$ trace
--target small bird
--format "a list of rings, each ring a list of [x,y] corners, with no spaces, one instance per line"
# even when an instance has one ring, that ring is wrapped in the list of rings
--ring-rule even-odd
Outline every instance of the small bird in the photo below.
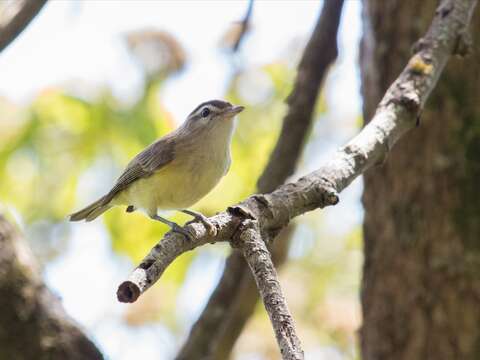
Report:
[[[185,122],[175,130],[151,144],[132,159],[111,190],[105,195],[90,205],[70,216],[70,221],[91,221],[112,207],[119,205],[127,206],[126,211],[132,212],[138,209],[144,210],[151,219],[159,221],[169,226],[172,230],[184,234],[189,240],[192,235],[177,224],[158,215],[158,210],[179,210],[204,223],[209,233],[215,233],[215,229],[204,215],[187,209],[210,192],[228,171],[231,162],[230,145],[235,126],[234,117],[243,110],[244,106],[235,106],[223,100],[212,100],[200,104],[189,114]]]

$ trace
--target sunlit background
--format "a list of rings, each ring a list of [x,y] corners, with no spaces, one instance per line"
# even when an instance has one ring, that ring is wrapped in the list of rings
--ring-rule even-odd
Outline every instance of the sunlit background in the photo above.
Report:
[[[67,223],[66,215],[94,200],[108,190],[130,158],[155,139],[176,127],[198,103],[214,98],[224,98],[248,108],[240,115],[232,149],[233,164],[228,175],[195,209],[211,215],[255,192],[255,183],[265,164],[276,139],[286,107],[283,101],[290,91],[298,59],[320,12],[322,1],[255,1],[250,30],[236,54],[228,50],[248,6],[248,1],[53,1],[49,2],[24,32],[0,56],[0,199],[4,212],[21,227],[43,267],[45,281],[62,300],[67,311],[85,330],[109,359],[122,360],[138,358],[171,359],[182,344],[220,277],[229,248],[225,245],[208,245],[180,257],[166,272],[160,281],[134,304],[125,305],[116,302],[116,288],[167,229],[139,213],[126,214],[123,209],[114,209],[92,223]],[[279,274],[308,359],[357,359],[356,332],[361,321],[358,298],[361,262],[361,182],[357,181],[343,193],[339,206],[299,216],[287,263]],[[314,124],[295,178],[313,170],[358,130],[361,124],[358,68],[357,64],[361,6],[358,0],[346,0],[339,32],[339,57],[329,74],[317,106]],[[234,359],[277,359],[279,352],[266,314],[261,303],[234,349]],[[164,215],[180,223],[189,218],[173,212]]]

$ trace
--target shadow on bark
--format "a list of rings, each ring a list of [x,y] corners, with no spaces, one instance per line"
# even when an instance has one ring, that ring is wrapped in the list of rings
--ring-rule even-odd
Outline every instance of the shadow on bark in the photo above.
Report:
[[[102,355],[95,345],[91,342],[78,326],[65,312],[58,298],[45,286],[40,277],[38,267],[26,243],[16,230],[1,214],[0,217],[0,359],[31,360],[31,359],[46,360],[66,359],[73,360],[92,360],[103,359]]]

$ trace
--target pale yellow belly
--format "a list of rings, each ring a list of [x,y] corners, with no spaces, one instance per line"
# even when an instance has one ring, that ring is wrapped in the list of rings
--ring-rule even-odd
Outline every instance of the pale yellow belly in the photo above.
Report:
[[[167,165],[152,176],[138,180],[131,184],[128,188],[118,195],[112,203],[116,205],[132,205],[136,208],[143,209],[150,215],[154,214],[159,210],[171,210],[188,208],[197,202],[213,189],[225,173],[225,168],[226,164],[218,164],[221,166],[215,166],[207,165],[202,168],[197,168],[196,164],[192,163],[177,164],[173,163]]]

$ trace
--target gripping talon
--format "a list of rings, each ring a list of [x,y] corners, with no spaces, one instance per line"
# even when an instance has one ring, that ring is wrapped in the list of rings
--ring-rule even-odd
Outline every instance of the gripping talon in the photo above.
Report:
[[[209,236],[216,236],[217,234],[217,229],[214,224],[211,223],[207,217],[200,213],[190,210],[180,210],[183,212],[194,217],[195,218],[189,221],[184,225],[187,225],[197,221],[201,222],[205,227]]]
[[[159,221],[169,226],[173,232],[176,232],[181,234],[185,236],[187,240],[188,241],[192,241],[194,240],[193,235],[182,227],[175,223],[162,217],[157,214],[153,214],[149,216],[154,220]]]

